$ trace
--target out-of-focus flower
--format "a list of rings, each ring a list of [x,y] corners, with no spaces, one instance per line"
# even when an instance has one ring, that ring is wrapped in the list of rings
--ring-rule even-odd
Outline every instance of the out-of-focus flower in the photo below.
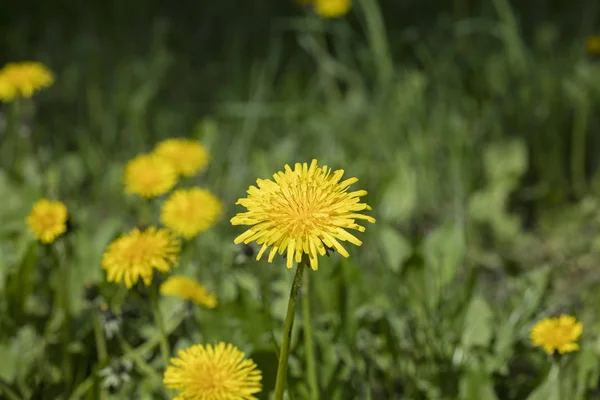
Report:
[[[27,223],[31,232],[35,235],[36,239],[43,243],[47,244],[51,243],[59,236],[66,232],[68,215],[66,206],[62,202],[43,199],[35,203],[27,219]]]
[[[252,360],[244,358],[245,354],[231,344],[221,342],[215,345],[194,345],[178,352],[178,358],[171,358],[172,365],[168,366],[164,374],[164,383],[166,387],[180,391],[179,395],[174,399],[181,400],[234,400],[256,400],[255,394],[260,392],[262,388],[261,381],[262,377],[261,372]]]
[[[124,282],[129,289],[141,278],[146,286],[150,285],[152,281],[154,270],[165,273],[177,266],[180,250],[180,242],[172,233],[165,229],[159,229],[151,226],[142,232],[137,228],[113,241],[104,253],[101,267],[107,271],[107,281],[112,282]]]
[[[313,0],[315,11],[320,17],[325,18],[338,18],[346,14],[351,8],[351,0]]]
[[[215,295],[211,293],[202,285],[198,282],[185,276],[177,275],[168,278],[160,287],[160,292],[162,295],[177,296],[208,308],[215,308],[217,305],[217,299]]]
[[[16,63],[7,63],[0,71],[0,101],[9,102],[18,97],[31,98],[35,92],[52,85],[54,81],[54,77],[51,71],[41,63],[37,62],[20,62]]]
[[[120,330],[122,322],[121,316],[114,313],[112,311],[106,304],[102,304],[100,308],[100,318],[101,322],[105,335],[109,339],[111,339],[117,335]]]
[[[167,227],[177,234],[187,239],[190,239],[213,226],[221,215],[223,207],[220,201],[212,193],[205,189],[199,188],[193,188],[189,189],[181,189],[176,191],[167,199],[162,207],[161,216],[161,222]]]
[[[164,194],[173,188],[177,182],[177,173],[175,169],[171,164],[160,158],[154,155],[142,154],[129,161],[125,168],[125,177],[124,175],[125,190],[127,193],[136,194],[145,198],[152,198]]]
[[[576,342],[582,334],[582,324],[576,321],[575,317],[567,315],[561,315],[561,317],[544,319],[536,323],[531,331],[530,336],[534,346],[543,347],[546,353],[553,355],[556,351],[560,354],[579,350],[579,346]]]
[[[154,150],[154,154],[168,162],[175,168],[178,173],[184,176],[192,176],[205,170],[208,165],[209,159],[209,154],[206,148],[198,142],[193,140],[178,138],[171,138],[163,141],[158,144]]]
[[[234,240],[235,244],[255,242],[262,246],[257,256],[259,260],[268,247],[272,247],[267,261],[272,262],[276,253],[287,253],[287,267],[292,268],[294,260],[301,262],[303,254],[308,255],[311,269],[318,270],[318,255],[325,256],[328,248],[333,248],[345,257],[350,256],[340,242],[348,241],[358,246],[362,245],[361,241],[345,229],[353,229],[364,233],[365,227],[356,224],[356,220],[364,220],[373,224],[376,219],[358,212],[372,209],[367,204],[361,203],[359,198],[368,194],[365,190],[348,192],[349,186],[358,181],[357,177],[340,181],[345,171],[339,170],[332,172],[327,166],[319,167],[314,159],[310,165],[296,163],[294,171],[286,164],[285,171],[274,174],[274,181],[257,179],[258,187],[250,186],[247,198],[238,199],[237,203],[243,206],[249,211],[235,215],[231,220],[232,225],[250,225],[249,229]]]
[[[585,43],[585,47],[587,55],[592,57],[596,57],[600,56],[600,36],[589,36],[588,38],[587,36]]]

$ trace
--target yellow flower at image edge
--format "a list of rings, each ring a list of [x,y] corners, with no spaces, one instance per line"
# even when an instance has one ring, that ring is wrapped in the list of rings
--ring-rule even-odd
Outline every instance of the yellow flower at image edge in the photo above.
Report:
[[[168,278],[160,287],[160,293],[163,295],[168,295],[177,296],[208,308],[215,308],[217,305],[217,298],[198,282],[185,276],[179,276],[175,275]]]
[[[590,36],[586,38],[585,45],[586,53],[590,56],[600,56],[600,36]]]
[[[322,18],[335,18],[340,17],[344,15],[350,10],[351,6],[351,0],[313,0],[315,8],[315,12]]]
[[[544,319],[536,323],[531,331],[530,336],[534,346],[544,348],[545,352],[551,355],[556,351],[561,354],[578,350],[579,346],[576,342],[582,333],[582,324],[576,321],[575,317],[567,315],[561,315],[561,317]]]
[[[37,62],[20,62],[18,63],[7,63],[0,71],[0,100],[5,101],[11,101],[17,97],[23,97],[27,98],[31,97],[35,92],[52,85],[54,81],[54,77],[51,71],[41,63]]]
[[[35,235],[36,239],[43,243],[52,243],[57,237],[66,232],[67,228],[66,224],[68,215],[66,206],[61,202],[42,199],[35,203],[27,219],[27,223],[31,232]]]
[[[177,173],[173,166],[167,162],[153,155],[144,154],[136,157],[127,163],[125,170],[125,190],[127,193],[136,194],[146,198],[150,198],[164,194],[173,188],[177,182]]]
[[[235,215],[231,220],[232,225],[251,225],[249,229],[234,240],[236,244],[243,243],[247,244],[253,241],[262,246],[257,255],[257,260],[261,258],[266,249],[272,247],[267,261],[272,262],[276,253],[282,254],[287,251],[287,267],[292,268],[294,260],[301,262],[303,254],[308,255],[312,270],[318,270],[318,255],[324,256],[327,252],[326,248],[335,249],[344,257],[350,256],[340,242],[347,241],[358,246],[362,245],[361,241],[346,230],[350,228],[364,233],[365,227],[356,224],[356,220],[364,220],[373,224],[376,219],[358,212],[372,209],[367,204],[361,203],[359,198],[368,194],[365,190],[349,192],[349,187],[359,179],[351,178],[341,181],[344,171],[340,170],[333,172],[327,166],[319,167],[314,159],[310,165],[296,163],[294,171],[286,164],[284,172],[278,172],[273,175],[274,181],[258,179],[257,186],[250,186],[247,198],[240,199],[235,203],[243,206],[249,211]]]
[[[154,154],[168,162],[175,168],[178,173],[184,176],[192,176],[197,173],[204,171],[208,165],[209,159],[209,154],[205,147],[196,141],[192,140],[177,138],[173,138],[162,141],[158,144],[154,150]]]
[[[141,278],[146,286],[150,285],[152,281],[154,270],[165,273],[177,266],[180,250],[180,244],[177,238],[167,230],[150,227],[142,231],[137,228],[113,241],[108,247],[103,256],[102,263],[102,268],[107,271],[107,281],[112,282],[124,282],[129,289]]]
[[[213,226],[222,213],[222,204],[214,195],[207,190],[199,188],[193,188],[189,189],[180,189],[171,194],[162,207],[161,214],[161,222],[167,227],[184,238],[189,239],[206,230]]]
[[[194,345],[178,352],[178,357],[170,360],[173,365],[168,366],[164,374],[164,383],[166,387],[181,391],[173,400],[256,400],[255,394],[260,392],[262,388],[261,381],[262,377],[261,372],[252,360],[244,358],[245,354],[231,344],[221,342],[215,345]]]

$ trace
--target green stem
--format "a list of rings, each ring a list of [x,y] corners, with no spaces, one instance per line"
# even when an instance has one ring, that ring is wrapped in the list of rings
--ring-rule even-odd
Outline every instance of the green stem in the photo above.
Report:
[[[125,358],[131,359],[139,369],[147,375],[153,382],[161,381],[161,376],[149,365],[142,359],[140,355],[136,353],[122,336],[120,332],[117,335],[118,339],[125,354]]]
[[[158,297],[157,293],[158,289],[157,287],[151,287],[150,290],[151,294],[152,308],[153,314],[159,331],[160,337],[160,342],[161,352],[163,360],[164,368],[167,368],[169,361],[170,351],[169,349],[168,338],[160,311]]]
[[[4,393],[7,397],[7,399],[12,400],[21,400],[22,398],[11,388],[9,384],[5,382],[1,377],[0,379],[0,393]]]
[[[69,400],[73,400],[82,399],[85,394],[91,389],[94,383],[94,377],[90,376],[80,383],[72,393],[68,399]]]
[[[311,399],[315,400],[319,400],[319,388],[317,376],[317,372],[313,339],[312,334],[310,304],[310,274],[307,274],[304,279],[304,294],[302,297],[302,308],[304,323],[304,343],[309,387],[311,392]],[[304,263],[300,263],[299,268],[304,267]],[[306,268],[310,268],[307,265]]]
[[[103,366],[107,358],[107,348],[106,343],[98,313],[94,313],[93,318],[93,328],[94,334],[97,353],[98,361]]]
[[[287,378],[288,361],[291,337],[295,314],[297,300],[299,289],[302,283],[302,278],[305,267],[301,262],[296,268],[296,272],[290,293],[286,317],[284,323],[284,327],[278,366],[275,385],[274,400],[282,400]]]
[[[59,265],[60,287],[59,293],[60,301],[60,307],[62,308],[64,315],[64,321],[62,330],[63,340],[63,368],[65,376],[65,380],[69,385],[72,380],[72,370],[71,359],[68,351],[68,347],[71,343],[70,322],[70,267],[67,261],[66,248],[63,242],[60,241],[55,243],[55,247],[57,255],[57,260]]]
[[[585,193],[586,187],[586,176],[585,172],[586,156],[586,134],[588,125],[589,103],[586,99],[582,99],[579,105],[576,109],[572,128],[571,159],[571,175],[573,187],[576,196],[581,196]]]

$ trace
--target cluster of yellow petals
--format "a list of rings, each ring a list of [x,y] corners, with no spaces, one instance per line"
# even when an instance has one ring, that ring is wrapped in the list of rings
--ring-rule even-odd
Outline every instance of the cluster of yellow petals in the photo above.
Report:
[[[178,352],[178,357],[170,360],[173,365],[168,366],[164,374],[164,383],[166,387],[181,391],[173,400],[256,400],[255,394],[260,392],[262,388],[261,381],[262,377],[261,372],[253,361],[245,358],[245,354],[231,344],[221,342],[215,345],[194,345]]]
[[[338,18],[348,13],[351,8],[352,4],[352,0],[296,0],[302,5],[313,5],[315,10],[316,14],[323,18]]]
[[[59,236],[66,232],[68,215],[66,206],[62,202],[56,201],[51,201],[47,199],[41,199],[34,204],[30,213],[27,219],[27,223],[31,232],[35,235],[36,239],[43,243],[47,244],[51,243]]]
[[[190,239],[213,226],[221,215],[223,207],[218,198],[213,195],[210,191],[200,188],[193,188],[189,189],[179,189],[172,193],[162,206],[161,215],[161,222],[174,232],[186,239]]]
[[[217,299],[215,295],[211,293],[202,285],[198,282],[185,276],[179,275],[169,277],[160,287],[160,294],[168,296],[177,296],[208,308],[215,308],[217,305]]]
[[[549,318],[537,322],[530,332],[530,336],[534,346],[543,347],[546,353],[553,355],[556,351],[560,354],[576,351],[580,348],[576,342],[581,335],[583,330],[582,323],[577,321],[575,317],[567,315],[562,315],[556,318]]]
[[[170,138],[158,143],[153,152],[155,155],[171,164],[174,167],[178,174],[189,177],[205,170],[209,162],[209,152],[204,146],[197,141],[188,139],[178,138]]]
[[[176,185],[178,178],[176,169],[168,162],[152,154],[142,154],[129,161],[125,169],[124,183],[126,193],[135,194],[145,198],[152,198],[166,193]]]
[[[251,225],[249,229],[234,240],[235,244],[255,242],[262,246],[257,256],[259,260],[268,247],[272,247],[267,261],[272,262],[276,253],[282,254],[287,251],[287,267],[292,268],[294,260],[300,262],[304,254],[308,256],[312,270],[318,270],[318,256],[324,256],[327,252],[326,248],[334,249],[345,257],[350,256],[340,242],[347,241],[358,246],[362,245],[361,241],[345,229],[353,229],[364,233],[365,228],[357,224],[356,220],[363,220],[374,224],[376,219],[358,212],[372,209],[368,205],[360,202],[360,198],[368,193],[364,190],[349,192],[349,187],[359,179],[351,178],[341,181],[344,171],[340,170],[333,172],[327,166],[319,167],[316,160],[312,160],[311,165],[296,163],[293,170],[287,164],[283,170],[273,175],[273,180],[257,179],[257,186],[250,186],[247,198],[239,199],[236,203],[246,208],[247,212],[238,214],[230,220],[233,225]]]
[[[136,229],[118,238],[109,245],[103,256],[101,267],[107,271],[107,281],[112,282],[124,282],[129,289],[141,278],[147,287],[151,284],[155,270],[165,274],[178,264],[180,250],[180,242],[172,233],[165,229],[159,229],[155,227],[150,227],[144,230]]]
[[[9,102],[18,97],[31,98],[35,92],[52,85],[54,81],[54,76],[50,70],[40,62],[29,62],[7,63],[0,71],[0,101]]]

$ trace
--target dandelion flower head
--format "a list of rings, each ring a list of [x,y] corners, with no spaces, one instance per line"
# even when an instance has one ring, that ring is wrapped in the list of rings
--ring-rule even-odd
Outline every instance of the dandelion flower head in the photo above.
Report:
[[[590,36],[586,38],[585,45],[586,53],[590,56],[600,56],[600,36]]]
[[[582,333],[582,323],[576,321],[575,317],[567,315],[561,315],[560,317],[545,319],[537,322],[530,332],[530,336],[534,346],[543,348],[545,352],[551,355],[556,351],[561,354],[578,350],[579,346],[576,342]]]
[[[112,282],[124,282],[129,289],[141,278],[148,287],[152,281],[154,270],[165,273],[177,266],[180,249],[180,244],[177,238],[167,230],[150,227],[144,230],[135,229],[113,241],[108,247],[103,256],[102,263],[102,268],[107,271],[107,281]]]
[[[0,71],[0,101],[10,102],[17,97],[23,97],[28,98],[32,97],[35,92],[52,85],[54,81],[54,77],[51,71],[41,63],[37,62],[21,62],[17,63],[7,63]]]
[[[215,295],[211,293],[203,286],[198,282],[185,276],[180,275],[176,275],[168,278],[160,287],[160,292],[162,295],[177,296],[208,308],[215,308],[217,305],[217,299]]]
[[[158,144],[154,150],[154,154],[168,162],[175,168],[178,173],[184,176],[192,176],[205,170],[208,165],[209,159],[209,154],[206,148],[198,142],[193,140],[178,138],[172,138],[163,141]]]
[[[194,345],[178,352],[178,357],[170,360],[173,365],[168,366],[164,374],[164,383],[166,387],[181,391],[173,400],[256,400],[255,394],[260,392],[262,388],[261,383],[262,376],[255,363],[250,359],[245,359],[245,354],[231,344],[221,342],[215,345]]]
[[[350,10],[351,6],[351,0],[314,0],[315,11],[320,17],[325,18],[336,18],[340,17],[344,15]]]
[[[236,203],[246,208],[247,212],[238,214],[230,220],[233,225],[250,225],[250,228],[234,240],[235,244],[255,242],[262,246],[257,255],[257,260],[261,258],[266,249],[272,247],[267,261],[272,262],[276,253],[282,254],[287,251],[287,267],[292,268],[294,259],[300,262],[304,253],[308,256],[312,270],[318,270],[318,255],[324,256],[327,252],[326,248],[335,249],[344,257],[349,257],[348,251],[339,243],[347,241],[358,246],[362,245],[361,241],[346,230],[351,229],[364,232],[365,228],[357,224],[355,220],[364,220],[374,224],[375,219],[359,212],[372,209],[368,205],[360,202],[360,198],[368,193],[364,190],[349,192],[349,187],[359,179],[351,178],[341,181],[344,171],[338,170],[334,172],[326,166],[321,167],[317,166],[317,160],[313,160],[310,165],[297,163],[294,169],[286,165],[283,172],[278,172],[272,176],[275,181],[258,179],[257,186],[249,186],[248,197],[240,199]]]
[[[177,173],[174,167],[169,163],[160,158],[150,154],[142,154],[129,161],[125,169],[125,175],[124,179],[125,185],[125,190],[127,193],[136,194],[145,198],[152,198],[164,194],[173,188],[177,182]]]
[[[186,239],[190,239],[213,226],[221,214],[223,208],[221,202],[212,193],[205,189],[199,188],[193,188],[189,189],[180,189],[171,194],[162,207],[161,214],[161,221],[165,226]]]
[[[41,199],[34,204],[30,213],[27,219],[27,223],[31,232],[35,235],[36,239],[43,243],[47,244],[51,243],[59,236],[68,230],[66,226],[68,215],[66,206],[62,202],[56,201],[51,201],[47,199]]]

